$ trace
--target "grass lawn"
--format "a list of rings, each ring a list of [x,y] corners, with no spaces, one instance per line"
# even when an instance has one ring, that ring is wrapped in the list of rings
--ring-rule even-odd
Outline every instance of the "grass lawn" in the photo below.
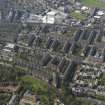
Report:
[[[42,103],[42,105],[48,105],[48,99],[50,98],[51,101],[49,102],[52,103],[53,101],[53,100],[56,96],[56,92],[54,87],[51,87],[50,91],[48,93],[48,84],[47,83],[40,80],[34,78],[30,76],[25,76],[21,78],[19,78],[19,80],[22,84],[25,89],[28,90],[26,89],[30,90],[36,94],[38,94],[40,97],[40,99]],[[49,95],[50,93],[50,97]],[[52,105],[51,103],[50,105]]]
[[[105,2],[101,2],[100,0],[81,0],[81,2],[85,5],[92,7],[94,7],[105,8]]]
[[[74,11],[75,12],[70,13],[70,15],[74,17],[74,18],[78,20],[82,20],[85,19],[86,15],[81,13],[78,13]]]
[[[99,83],[100,85],[104,85],[105,87],[105,74],[103,75],[102,76],[100,80],[99,78]]]
[[[46,85],[48,84],[40,80],[36,79],[32,78],[34,77],[29,76],[25,76],[19,79],[23,84],[23,86],[27,89],[31,89],[33,91],[41,91],[46,92],[48,88],[47,89],[48,86]]]
[[[105,96],[100,96],[96,95],[95,98],[99,100],[105,101]]]

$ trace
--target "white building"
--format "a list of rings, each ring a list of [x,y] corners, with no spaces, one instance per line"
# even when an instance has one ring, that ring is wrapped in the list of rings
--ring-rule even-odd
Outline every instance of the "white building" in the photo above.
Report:
[[[29,14],[29,17],[26,17],[25,14],[24,15],[21,19],[22,23],[41,23],[42,21],[42,16],[41,16],[34,14]]]
[[[15,45],[11,43],[7,43],[6,45],[2,50],[1,58],[4,60],[9,61],[11,62],[13,59],[14,52],[13,54],[13,52]]]
[[[64,13],[59,11],[53,10],[49,12],[48,11],[47,15],[42,18],[43,23],[47,23],[52,24],[57,23],[58,24],[63,23],[61,22],[65,19],[67,15]]]

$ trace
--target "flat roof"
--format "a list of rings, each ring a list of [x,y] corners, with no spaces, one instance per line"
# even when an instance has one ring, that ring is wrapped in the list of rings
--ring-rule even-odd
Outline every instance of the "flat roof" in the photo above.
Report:
[[[15,45],[11,43],[6,43],[8,44],[4,47],[9,48],[14,48]]]

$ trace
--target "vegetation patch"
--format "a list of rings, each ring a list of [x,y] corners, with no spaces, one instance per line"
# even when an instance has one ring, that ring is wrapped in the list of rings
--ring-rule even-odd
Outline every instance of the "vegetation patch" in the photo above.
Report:
[[[90,7],[94,7],[105,8],[105,2],[103,2],[100,0],[81,0],[81,2],[85,5],[89,6]]]
[[[6,105],[9,101],[12,95],[8,93],[4,93],[0,92],[0,105]]]
[[[105,87],[105,75],[104,73],[100,79],[99,78],[99,83],[100,85],[104,85]]]
[[[19,77],[19,82],[21,82],[24,88],[27,90],[27,89],[30,90],[36,94],[38,94],[40,97],[40,99],[42,103],[42,105],[47,105],[49,103],[51,104],[49,105],[53,105],[53,100],[56,96],[56,92],[54,88],[55,87],[51,87],[49,90],[48,85],[48,84],[40,80],[34,78],[30,76],[25,76],[20,78]],[[50,99],[50,102],[49,101]]]
[[[87,15],[80,12],[79,12],[74,11],[69,14],[74,17],[74,18],[78,20],[82,20],[85,19],[86,16]]]

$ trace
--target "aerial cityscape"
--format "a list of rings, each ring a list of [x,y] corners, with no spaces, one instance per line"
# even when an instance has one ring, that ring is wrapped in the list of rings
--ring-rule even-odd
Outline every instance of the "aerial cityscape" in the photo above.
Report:
[[[0,0],[0,105],[105,105],[105,0]]]

